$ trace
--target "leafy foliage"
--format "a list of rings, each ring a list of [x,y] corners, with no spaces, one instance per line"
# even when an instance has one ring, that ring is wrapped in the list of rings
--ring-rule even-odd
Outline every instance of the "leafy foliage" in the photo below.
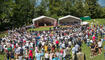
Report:
[[[105,8],[103,8],[98,4],[97,0],[42,0],[40,1],[42,2],[38,3],[39,0],[0,0],[0,30],[9,29],[9,28],[11,29],[24,26],[24,25],[28,25],[28,24],[32,23],[32,19],[36,17],[44,15],[52,17],[58,19],[60,17],[68,15],[71,15],[79,17],[86,16],[91,16],[93,18],[105,18]]]

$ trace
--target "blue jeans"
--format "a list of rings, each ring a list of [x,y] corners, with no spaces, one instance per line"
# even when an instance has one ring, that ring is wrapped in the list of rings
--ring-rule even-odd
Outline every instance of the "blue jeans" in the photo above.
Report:
[[[7,60],[9,60],[8,57]]]
[[[66,60],[65,56],[64,58],[63,56],[63,60]]]

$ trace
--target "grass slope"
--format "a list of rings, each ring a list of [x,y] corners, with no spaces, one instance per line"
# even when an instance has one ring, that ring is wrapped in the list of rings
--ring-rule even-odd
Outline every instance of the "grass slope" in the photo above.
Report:
[[[49,26],[47,27],[39,27],[34,29],[30,29],[27,31],[39,31],[48,30],[54,26]]]
[[[89,23],[90,25],[93,21],[93,24],[102,24],[103,25],[104,24],[105,26],[105,19],[94,19],[86,21],[91,23]]]
[[[100,55],[98,55],[92,58],[90,58],[91,54],[90,56],[91,51],[90,53],[90,49],[87,45],[86,47],[86,44],[83,44],[82,46],[82,50],[85,54],[86,56],[86,60],[105,60],[104,58],[104,54],[105,52],[103,48],[102,51],[103,53]],[[105,44],[105,42],[103,42],[103,47]]]

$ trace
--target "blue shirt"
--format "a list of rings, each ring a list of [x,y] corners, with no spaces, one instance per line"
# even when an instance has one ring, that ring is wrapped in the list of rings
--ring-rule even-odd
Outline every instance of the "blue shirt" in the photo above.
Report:
[[[36,60],[41,60],[41,56],[45,55],[43,54],[45,53],[37,53],[35,54]]]
[[[57,57],[56,57],[54,58],[52,59],[54,60],[61,60]]]

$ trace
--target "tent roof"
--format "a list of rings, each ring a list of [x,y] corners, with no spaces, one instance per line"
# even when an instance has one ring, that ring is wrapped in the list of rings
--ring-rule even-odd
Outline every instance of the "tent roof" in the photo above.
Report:
[[[33,22],[36,21],[43,19],[53,20],[57,20],[56,19],[49,17],[45,16],[41,16],[36,18],[35,18],[32,20]]]
[[[69,18],[73,18],[77,20],[82,20],[79,18],[74,16],[69,15],[59,18],[59,20],[63,20]]]

